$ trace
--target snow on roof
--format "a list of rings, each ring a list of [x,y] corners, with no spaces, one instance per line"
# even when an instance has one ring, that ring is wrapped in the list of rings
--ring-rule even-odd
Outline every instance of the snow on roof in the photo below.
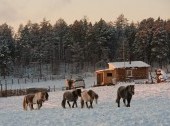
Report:
[[[115,68],[120,68],[129,67],[133,67],[131,68],[136,67],[149,67],[151,66],[146,63],[142,61],[131,61],[131,65],[130,62],[112,62],[108,63],[110,68],[110,65]]]

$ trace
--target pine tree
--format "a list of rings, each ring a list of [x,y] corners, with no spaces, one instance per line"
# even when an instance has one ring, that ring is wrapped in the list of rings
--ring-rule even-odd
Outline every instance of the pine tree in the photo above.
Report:
[[[138,27],[138,29],[135,37],[135,41],[133,45],[134,49],[134,53],[133,51],[136,60],[141,60],[147,62],[149,62],[151,65],[152,60],[151,59],[151,43],[153,38],[153,34],[154,28],[153,30],[154,23],[154,19],[152,18],[147,18],[149,19],[145,19],[141,21]]]
[[[12,69],[13,68],[11,68],[14,61],[14,53],[15,49],[13,35],[12,27],[8,26],[5,22],[5,24],[0,25],[0,71],[1,75],[3,75],[5,79],[5,77],[8,73],[9,74]]]
[[[152,60],[153,60],[159,63],[160,67],[162,67],[163,63],[163,62],[167,62],[169,50],[167,37],[167,33],[164,26],[164,21],[159,18],[158,18],[155,23],[155,29],[153,35],[153,39],[151,43],[152,47],[151,52],[152,50],[151,57],[152,55]]]

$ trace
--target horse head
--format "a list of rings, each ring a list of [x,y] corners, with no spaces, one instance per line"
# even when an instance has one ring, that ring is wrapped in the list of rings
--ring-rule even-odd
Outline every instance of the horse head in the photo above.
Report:
[[[46,101],[48,101],[48,98],[49,96],[47,92],[41,92],[41,98],[43,102]]]
[[[128,92],[132,95],[136,94],[135,93],[134,89],[135,91],[135,86],[133,85],[129,85],[126,87]]]
[[[76,89],[77,93],[78,96],[81,97],[81,89]]]
[[[95,99],[97,105],[98,96],[99,98],[98,94],[96,94],[93,90],[89,90],[88,92],[89,96],[93,99]]]
[[[73,91],[72,93],[76,98],[77,96],[81,97],[81,89],[77,89]]]

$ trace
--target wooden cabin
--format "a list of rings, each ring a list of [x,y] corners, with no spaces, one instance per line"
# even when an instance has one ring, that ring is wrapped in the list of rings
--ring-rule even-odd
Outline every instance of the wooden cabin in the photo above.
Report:
[[[149,71],[150,65],[146,64],[145,62],[139,61],[133,61],[129,62],[112,62],[108,63],[108,69],[98,70],[96,71],[97,81],[97,85],[107,85],[114,84],[118,81],[124,81],[142,79],[148,79],[149,77]]]

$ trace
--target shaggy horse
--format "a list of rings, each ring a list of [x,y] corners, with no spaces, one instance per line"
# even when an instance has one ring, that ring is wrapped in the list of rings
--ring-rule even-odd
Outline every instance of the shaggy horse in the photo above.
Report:
[[[135,89],[134,85],[127,85],[129,86],[124,87],[126,86],[120,86],[117,91],[117,97],[116,102],[118,103],[118,107],[120,107],[120,100],[122,97],[125,106],[128,107],[130,107],[130,102],[132,98],[132,95],[134,95],[134,89]],[[126,99],[127,101],[127,106],[126,103]]]
[[[37,109],[40,109],[42,107],[42,103],[46,101],[47,101],[49,96],[47,92],[40,92],[33,94],[29,94],[24,97],[23,104],[23,109],[26,110],[27,110],[27,106],[29,106],[31,111],[32,110],[35,108],[33,108],[33,104],[37,104]]]
[[[69,102],[73,102],[73,103],[72,107],[73,109],[75,104],[77,108],[77,103],[78,97],[81,97],[81,89],[76,89],[72,91],[68,91],[64,92],[63,97],[62,103],[61,104],[63,108],[65,108],[66,100],[68,104],[71,109],[71,106]]]
[[[68,86],[67,89],[70,90],[75,87],[73,85],[74,81],[75,80],[67,79],[66,82],[66,86]]]
[[[93,105],[93,100],[95,99],[97,105],[98,95],[99,94],[97,94],[92,90],[86,91],[88,90],[84,90],[81,94],[81,108],[85,107],[84,106],[84,101],[86,103],[86,107],[89,108],[93,108],[92,103]],[[88,102],[90,102],[90,106],[88,106]]]

